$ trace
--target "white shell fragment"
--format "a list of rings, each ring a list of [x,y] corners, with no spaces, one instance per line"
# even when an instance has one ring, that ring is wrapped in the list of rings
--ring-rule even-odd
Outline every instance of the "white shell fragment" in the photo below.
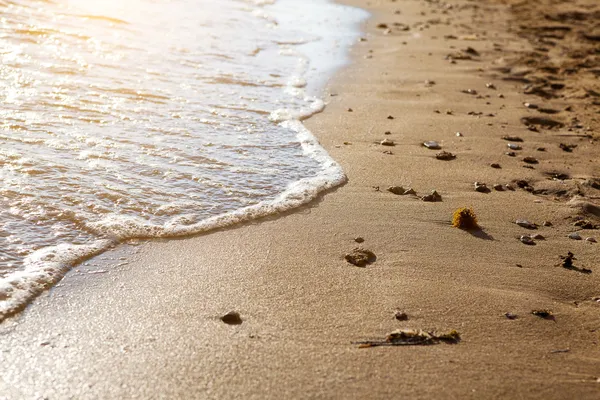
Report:
[[[522,147],[516,144],[512,143],[508,143],[507,146],[512,150],[522,150]]]
[[[423,143],[423,146],[430,149],[441,149],[441,145],[438,142],[434,141],[428,141]]]

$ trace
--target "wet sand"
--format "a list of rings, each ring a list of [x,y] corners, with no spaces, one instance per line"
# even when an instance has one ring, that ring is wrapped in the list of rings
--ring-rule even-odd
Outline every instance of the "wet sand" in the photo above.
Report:
[[[581,37],[580,29],[593,33],[590,22],[565,6],[590,14],[594,8],[542,1],[536,8],[477,2],[380,1],[366,6],[374,15],[365,26],[365,38],[352,49],[353,62],[328,85],[329,103],[325,112],[306,122],[327,150],[344,168],[350,181],[311,206],[285,216],[193,238],[121,247],[86,266],[77,267],[59,286],[36,300],[25,312],[0,326],[2,365],[0,393],[7,398],[436,398],[493,398],[596,399],[600,390],[600,303],[600,244],[567,238],[573,232],[600,240],[600,230],[574,226],[580,220],[599,225],[598,149],[597,57],[592,50],[598,41]],[[457,344],[361,348],[357,342],[383,339],[393,330],[410,328],[442,333],[456,329],[463,339]],[[450,226],[453,210],[472,206],[482,230],[468,232]],[[357,246],[372,251],[378,259],[363,268],[350,265],[343,257]],[[412,187],[421,197],[436,189],[443,201],[426,203],[417,196],[388,193],[389,186]],[[422,141],[437,141],[457,158],[442,162]],[[218,318],[232,309],[240,313],[243,324],[227,325]],[[563,268],[561,258],[574,252],[576,269]],[[566,13],[574,18],[558,21],[533,16]],[[518,238],[534,234],[545,236],[526,246]],[[521,218],[539,226],[531,231],[514,223]],[[487,183],[490,193],[474,191],[474,181]],[[581,50],[583,58],[564,57],[565,49]],[[550,310],[553,316],[545,319],[531,313],[535,310]],[[515,190],[494,190],[494,184],[511,185]],[[509,157],[508,142],[522,147]],[[565,33],[562,39],[542,35],[550,32]],[[398,311],[407,313],[405,322],[394,318]],[[522,142],[504,140],[504,136],[518,136]],[[564,28],[529,28],[553,24]],[[384,138],[396,145],[382,146]]]

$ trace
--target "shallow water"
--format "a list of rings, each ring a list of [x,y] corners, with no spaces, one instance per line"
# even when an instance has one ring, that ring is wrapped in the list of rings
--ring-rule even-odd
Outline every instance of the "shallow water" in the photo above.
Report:
[[[239,1],[215,0],[0,0],[0,83],[2,99],[0,141],[0,317],[23,304],[43,288],[57,281],[70,266],[120,240],[135,237],[163,237],[196,233],[293,208],[314,198],[319,192],[344,182],[344,174],[299,121],[323,109],[324,103],[316,97],[328,74],[344,62],[346,49],[357,37],[362,11],[320,0]]]

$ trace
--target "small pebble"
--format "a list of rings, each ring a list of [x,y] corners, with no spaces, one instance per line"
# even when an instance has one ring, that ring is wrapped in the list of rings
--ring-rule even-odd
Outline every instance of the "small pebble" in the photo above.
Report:
[[[392,140],[386,138],[380,142],[381,145],[386,146],[395,146],[395,142]]]
[[[363,243],[365,241],[364,238],[360,237],[357,237],[353,240],[357,243]]]
[[[442,196],[434,190],[431,193],[431,194],[423,196],[421,199],[425,202],[438,202],[442,201]]]
[[[539,106],[535,104],[529,103],[524,103],[524,106],[527,108],[531,109],[535,109],[539,108]]]
[[[390,115],[386,118],[392,120],[394,119],[394,117]]]
[[[502,168],[501,167],[500,164],[496,163],[492,163],[490,166],[493,168],[498,169]]]
[[[496,89],[496,86],[492,83],[486,83],[486,87],[490,89]]]
[[[490,191],[490,190],[485,183],[477,182],[476,183],[475,181],[474,186],[475,191],[483,193],[489,193]]]
[[[496,184],[492,186],[494,187],[493,188],[497,191],[504,191],[504,186],[500,184]]]
[[[545,237],[542,235],[538,233],[539,234],[536,234],[532,236],[531,237],[536,240],[545,240]]]
[[[550,227],[554,225],[549,221],[545,221],[541,224],[546,227]]]
[[[512,152],[507,152],[504,154],[511,157],[515,157],[516,155],[516,153],[511,151]]]
[[[444,151],[443,151],[436,154],[436,159],[441,160],[447,161],[455,159],[456,157],[457,156],[452,153]]]
[[[508,312],[504,314],[505,317],[510,320],[514,320],[518,318],[519,317],[515,314]]]
[[[396,312],[395,315],[396,320],[401,321],[407,321],[408,319],[408,315],[406,313],[402,312]]]
[[[584,240],[588,241],[586,242],[597,243],[597,240],[593,237],[589,237]]]
[[[570,234],[569,233],[568,238],[569,238],[573,240],[582,240],[582,237],[576,232],[574,232]]]
[[[508,143],[507,145],[509,149],[514,150],[522,150],[522,147],[519,145],[512,143]]]
[[[520,241],[525,244],[528,245],[535,245],[535,243],[533,239],[529,236],[525,235],[523,235],[520,237]]]
[[[347,111],[349,112],[353,112],[353,109],[352,108],[348,108]]]
[[[423,146],[429,149],[441,149],[441,147],[438,142],[434,141],[428,141],[423,143]]]
[[[511,191],[515,191],[515,189],[512,185],[508,184],[506,184],[505,187],[506,189]]]
[[[526,157],[522,160],[525,162],[529,164],[538,164],[538,160],[536,158],[532,157]]]
[[[460,132],[456,132],[456,136],[459,137],[463,137],[463,134]]]
[[[241,322],[243,322],[239,313],[235,311],[231,311],[221,317],[221,320],[225,323],[231,325],[238,325],[243,323]]]
[[[537,229],[537,225],[526,220],[516,220],[515,223],[520,226],[529,229]]]

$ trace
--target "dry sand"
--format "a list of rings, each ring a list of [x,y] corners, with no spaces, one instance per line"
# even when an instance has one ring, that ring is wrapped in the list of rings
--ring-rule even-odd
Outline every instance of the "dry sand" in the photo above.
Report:
[[[600,189],[593,177],[600,178],[598,132],[598,42],[593,35],[599,12],[593,1],[503,2],[452,2],[408,1],[373,1],[365,5],[374,15],[365,27],[365,39],[353,48],[354,63],[340,72],[327,89],[331,96],[326,112],[306,122],[347,173],[350,182],[306,208],[285,216],[193,238],[121,247],[86,266],[79,266],[56,288],[36,300],[25,312],[0,326],[1,363],[0,398],[258,398],[490,398],[597,399],[600,395],[600,304],[592,299],[600,294],[600,245],[566,238],[571,231],[600,238],[600,231],[575,227],[578,216],[599,224]],[[388,333],[402,327],[444,332],[456,329],[463,340],[458,344],[361,348],[356,342],[385,338]],[[484,230],[469,233],[449,225],[453,210],[471,205]],[[363,247],[374,252],[378,259],[364,269],[347,264],[343,256],[357,246],[356,237],[364,238]],[[533,231],[546,237],[531,247],[520,242],[519,236],[533,233],[513,223],[518,219],[554,224]],[[412,187],[421,195],[437,189],[444,201],[429,203],[411,195],[399,196],[385,191],[389,185]],[[472,183],[508,184],[517,180],[529,182],[525,189],[476,193]],[[551,118],[564,124],[564,128],[526,128],[521,117]],[[435,159],[436,152],[419,145],[425,140],[436,140],[457,158],[448,162]],[[570,251],[577,257],[575,267],[592,269],[592,274],[561,267],[559,257]],[[504,135],[520,136],[522,149],[510,158]],[[218,318],[232,309],[241,313],[242,325],[226,325]],[[561,112],[550,114],[524,107],[525,101]],[[552,310],[554,320],[531,315],[536,308]],[[468,46],[481,55],[462,59]],[[408,321],[395,320],[396,310],[407,313]],[[559,144],[577,145],[571,153],[561,150]],[[523,163],[526,156],[537,158],[538,164]],[[377,144],[388,137],[396,146]],[[453,64],[445,57],[451,52],[458,59]],[[508,312],[519,316],[514,321],[503,316]],[[566,174],[558,181],[547,174]],[[475,89],[478,96],[460,92]],[[124,255],[130,263],[119,266]]]

